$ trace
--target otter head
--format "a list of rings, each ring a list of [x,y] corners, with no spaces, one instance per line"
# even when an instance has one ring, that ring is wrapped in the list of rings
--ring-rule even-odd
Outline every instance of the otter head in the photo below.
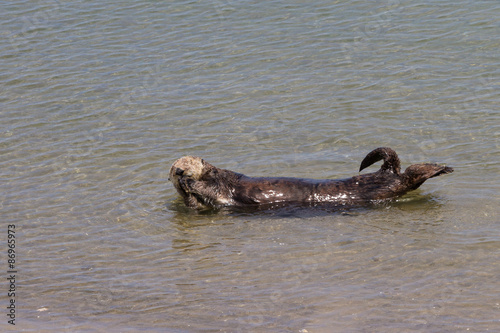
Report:
[[[229,205],[233,202],[232,194],[234,190],[234,185],[242,175],[228,170],[218,168],[198,157],[186,156],[175,161],[170,170],[169,177],[177,191],[182,197],[185,203],[189,207],[203,209],[209,207],[214,208]]]
[[[224,171],[218,169],[201,158],[192,156],[186,156],[175,161],[170,170],[169,175],[169,179],[173,184],[177,191],[182,197],[185,203],[188,207],[199,208],[205,208],[209,206],[213,207],[217,204],[224,204],[226,201],[227,194],[221,195],[224,190],[224,181],[219,178],[220,172]]]
[[[204,160],[198,157],[190,156],[185,156],[175,161],[170,170],[169,174],[169,178],[175,185],[178,181],[180,177],[189,177],[196,180],[199,180],[203,174],[204,170]]]
[[[198,157],[190,156],[185,156],[175,161],[170,169],[169,175],[169,179],[173,184],[177,191],[182,197],[186,205],[190,207],[195,207],[202,208],[203,206],[197,199],[183,184],[186,179],[200,180],[204,172],[205,166],[204,160]]]

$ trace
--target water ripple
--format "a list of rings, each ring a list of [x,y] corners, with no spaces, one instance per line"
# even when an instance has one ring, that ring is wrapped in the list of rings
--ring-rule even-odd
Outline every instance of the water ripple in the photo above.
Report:
[[[19,228],[19,248],[23,287],[19,322],[28,331],[53,330],[53,325],[75,331],[104,330],[122,326],[135,330],[315,331],[337,327],[339,331],[464,330],[495,330],[498,307],[498,255],[499,113],[498,4],[489,1],[399,2],[240,2],[217,0],[201,2],[67,2],[45,0],[36,2],[6,1],[0,14],[0,156],[0,207],[3,221]],[[322,178],[354,176],[365,153],[378,146],[391,146],[399,153],[403,166],[427,161],[453,165],[455,173],[429,181],[416,192],[384,207],[335,214],[298,212],[259,214],[196,212],[186,209],[167,180],[170,164],[182,155],[197,155],[218,166],[249,174]]]

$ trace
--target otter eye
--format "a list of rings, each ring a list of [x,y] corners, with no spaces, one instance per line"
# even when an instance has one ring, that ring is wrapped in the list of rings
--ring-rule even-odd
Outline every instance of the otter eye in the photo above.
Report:
[[[175,173],[175,175],[180,176],[182,176],[184,174],[184,170],[179,168],[176,168]]]

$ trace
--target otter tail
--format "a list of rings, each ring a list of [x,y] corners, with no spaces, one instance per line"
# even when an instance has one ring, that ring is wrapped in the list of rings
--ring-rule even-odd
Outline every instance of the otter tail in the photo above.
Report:
[[[379,147],[368,153],[361,163],[359,171],[361,171],[371,165],[381,160],[385,160],[382,166],[381,165],[381,170],[391,172],[397,175],[401,174],[400,173],[400,161],[396,153],[393,149],[386,147]]]

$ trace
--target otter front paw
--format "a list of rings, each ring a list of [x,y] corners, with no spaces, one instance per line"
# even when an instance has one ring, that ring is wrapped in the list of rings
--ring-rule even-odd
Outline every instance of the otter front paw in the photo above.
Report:
[[[183,191],[184,191],[187,193],[193,193],[193,183],[196,182],[195,180],[189,177],[187,177],[183,176],[185,177],[180,177],[178,182]]]

